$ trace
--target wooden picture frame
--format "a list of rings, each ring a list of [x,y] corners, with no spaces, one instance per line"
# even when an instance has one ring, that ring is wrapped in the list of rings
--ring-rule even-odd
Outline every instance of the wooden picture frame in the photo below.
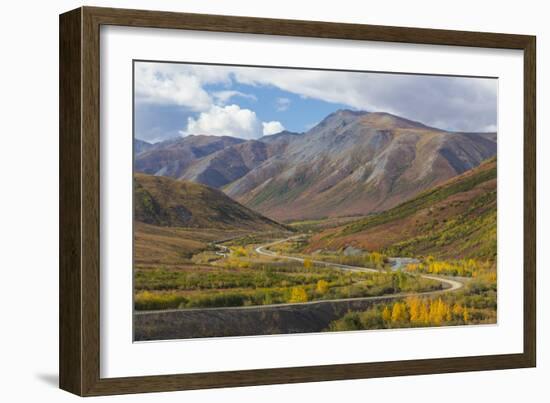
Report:
[[[536,41],[534,36],[366,25],[240,17],[86,7],[82,7],[60,15],[60,345],[60,388],[78,395],[85,396],[273,384],[336,380],[531,367],[536,366],[536,216],[536,165],[535,161],[536,105]],[[100,88],[99,79],[100,29],[102,25],[160,28],[342,39],[524,50],[524,304],[523,353],[498,355],[283,368],[116,378],[100,378],[100,324],[99,289],[100,206],[99,138]]]

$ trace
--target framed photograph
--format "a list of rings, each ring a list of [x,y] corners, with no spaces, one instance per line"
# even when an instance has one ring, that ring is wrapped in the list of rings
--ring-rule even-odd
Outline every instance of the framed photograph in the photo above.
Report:
[[[532,367],[536,364],[535,285],[535,111],[535,36],[83,7],[60,15],[60,388],[82,396]]]

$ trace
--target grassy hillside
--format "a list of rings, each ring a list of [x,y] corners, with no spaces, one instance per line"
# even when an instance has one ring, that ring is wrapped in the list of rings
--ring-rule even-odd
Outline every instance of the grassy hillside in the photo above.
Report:
[[[287,228],[237,203],[220,191],[203,185],[185,181],[180,181],[165,177],[152,176],[138,173],[134,175],[134,257],[136,265],[172,265],[188,263],[193,256],[207,250],[214,250],[212,243],[252,233],[265,232],[269,233],[287,231]]]
[[[496,256],[496,179],[497,175],[496,158],[485,162],[478,167],[452,179],[442,185],[422,193],[418,196],[389,210],[322,233],[313,237],[308,248],[310,251],[320,249],[338,249],[350,245],[370,250],[379,250],[391,256],[425,256],[430,255],[440,258],[473,258],[494,260]]]
[[[212,243],[222,240],[245,235],[248,231],[239,230],[195,229],[175,227],[163,227],[136,222],[134,224],[134,262],[138,267],[164,265],[168,266],[189,263],[193,256],[207,250],[214,250]]]
[[[136,221],[151,225],[168,227],[204,228],[227,229],[243,229],[255,231],[270,231],[286,229],[285,227],[253,211],[233,200],[220,191],[200,184],[163,177],[139,174],[134,174],[134,217]]]

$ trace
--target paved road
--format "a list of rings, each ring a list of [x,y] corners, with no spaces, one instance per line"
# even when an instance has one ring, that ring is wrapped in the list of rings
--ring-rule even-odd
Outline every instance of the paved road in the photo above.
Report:
[[[301,237],[301,235],[297,235],[292,237],[272,242],[264,245],[258,246],[255,250],[258,254],[302,262],[306,259],[298,257],[282,255],[266,249],[266,248]],[[462,282],[438,276],[421,274],[420,277],[422,278],[439,281],[449,287],[441,290],[419,293],[413,293],[419,295],[425,295],[451,291],[455,291],[463,287],[463,283]],[[315,260],[310,260],[314,263],[348,271],[361,272],[381,272],[381,270],[370,268],[347,265]],[[395,297],[403,297],[405,294],[395,294]],[[377,297],[364,297],[367,298],[373,299]]]
[[[301,237],[299,236],[295,236],[277,241],[257,247],[255,251],[259,254],[272,257],[283,258],[288,260],[292,260],[302,262],[306,259],[293,256],[286,256],[264,249],[271,246],[272,246],[294,239]],[[355,272],[378,272],[378,270],[370,268],[353,266],[322,261],[310,259],[307,259],[312,262],[317,264]]]

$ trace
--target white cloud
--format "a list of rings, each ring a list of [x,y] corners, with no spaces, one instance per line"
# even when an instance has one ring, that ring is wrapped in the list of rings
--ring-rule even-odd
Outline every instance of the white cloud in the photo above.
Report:
[[[279,121],[271,121],[269,122],[264,122],[262,123],[263,127],[263,135],[270,135],[278,133],[286,129],[284,127]]]
[[[216,135],[220,136],[224,135],[248,139],[260,138],[262,134],[262,126],[255,113],[248,109],[241,109],[238,105],[234,105],[220,106],[214,105],[207,111],[201,112],[197,118],[189,117],[188,120],[187,129],[181,134],[197,134]]]
[[[240,97],[255,101],[257,101],[257,97],[255,95],[251,94],[247,94],[239,91],[229,90],[225,90],[223,91],[219,91],[215,92],[212,94],[218,103],[223,105],[227,103],[231,98],[236,97]]]
[[[213,104],[223,105],[239,93],[231,90],[232,82],[255,86],[271,86],[300,96],[348,106],[357,109],[371,111],[385,111],[448,130],[475,131],[496,124],[497,80],[438,76],[347,72],[220,66],[154,63],[138,63],[136,70],[136,95],[138,102],[168,103],[186,106],[192,110],[200,112],[209,111]],[[227,85],[227,91],[209,95],[203,87],[207,84]],[[285,101],[276,101],[276,108],[286,109]]]
[[[255,95],[233,90],[223,90],[210,93],[203,88],[205,84],[231,84],[231,70],[222,66],[210,66],[163,63],[151,63],[141,62],[136,64],[135,75],[135,93],[137,102],[165,105],[176,105],[186,107],[193,111],[208,111],[214,104],[224,105],[235,97],[240,97],[255,101],[258,101]]]
[[[287,111],[291,103],[291,100],[288,98],[284,97],[280,97],[276,99],[276,110],[280,112]]]
[[[273,86],[306,98],[311,98],[333,103],[343,104],[360,110],[388,112],[448,130],[473,131],[496,123],[497,91],[497,80],[493,79],[439,76],[326,71],[252,68],[235,68],[233,76],[238,83],[259,86]]]
[[[209,109],[212,104],[212,100],[208,93],[203,89],[203,84],[198,76],[180,73],[175,74],[166,69],[159,68],[157,64],[152,65],[148,64],[138,64],[135,71],[135,91],[136,101],[140,102],[156,104],[177,105],[187,107],[194,111],[200,111]]]

